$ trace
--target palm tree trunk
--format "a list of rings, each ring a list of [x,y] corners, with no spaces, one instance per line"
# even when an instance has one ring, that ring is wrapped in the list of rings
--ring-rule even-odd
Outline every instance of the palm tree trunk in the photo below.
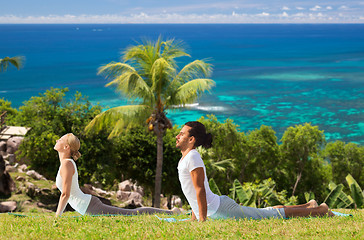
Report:
[[[160,198],[161,190],[162,176],[163,156],[163,131],[159,130],[161,131],[157,131],[157,162],[155,180],[155,184],[154,203],[154,207],[159,208],[160,206]]]
[[[299,180],[300,181],[302,174],[302,170],[301,172],[297,174],[297,178],[293,188],[292,196],[294,196],[294,194],[296,190]]]

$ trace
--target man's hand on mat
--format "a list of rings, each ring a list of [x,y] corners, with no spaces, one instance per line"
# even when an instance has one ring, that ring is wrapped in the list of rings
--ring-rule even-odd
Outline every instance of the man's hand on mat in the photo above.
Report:
[[[59,224],[55,218],[52,226],[54,227],[58,227],[59,225]]]
[[[191,219],[193,218],[186,220],[186,222],[193,222],[197,220],[198,219]]]

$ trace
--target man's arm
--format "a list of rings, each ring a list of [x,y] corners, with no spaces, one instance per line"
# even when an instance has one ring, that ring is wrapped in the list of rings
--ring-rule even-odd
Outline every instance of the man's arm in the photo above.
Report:
[[[193,184],[196,191],[197,200],[199,209],[199,221],[201,222],[206,221],[207,217],[207,207],[206,192],[204,184],[204,178],[205,176],[204,171],[202,167],[198,167],[190,172]],[[192,217],[194,216],[193,214]]]

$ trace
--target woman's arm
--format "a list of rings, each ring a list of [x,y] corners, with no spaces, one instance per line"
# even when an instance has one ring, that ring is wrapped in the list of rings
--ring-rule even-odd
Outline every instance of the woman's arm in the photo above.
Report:
[[[69,161],[65,161],[62,165],[60,170],[60,174],[62,178],[62,192],[59,201],[56,213],[56,217],[60,216],[63,212],[67,204],[68,200],[70,196],[71,185],[72,181],[72,177],[75,172],[75,170],[73,164]]]
[[[200,167],[195,169],[190,172],[192,179],[193,184],[196,191],[197,200],[199,209],[199,221],[201,222],[206,221],[207,217],[207,207],[206,192],[204,184],[204,178],[205,176],[204,171],[202,167]]]

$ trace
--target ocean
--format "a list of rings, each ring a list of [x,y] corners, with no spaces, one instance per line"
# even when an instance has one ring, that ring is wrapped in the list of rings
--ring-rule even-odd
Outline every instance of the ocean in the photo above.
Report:
[[[204,59],[213,65],[214,71],[211,77],[216,83],[210,94],[205,94],[195,103],[182,110],[168,111],[168,116],[174,124],[182,125],[186,121],[196,120],[202,116],[214,113],[221,122],[230,117],[245,133],[264,125],[271,126],[276,132],[279,139],[288,127],[308,122],[324,131],[327,141],[339,140],[364,145],[364,24],[109,24],[46,24],[42,25],[26,24],[0,25],[0,57],[21,55],[26,57],[24,68],[19,71],[12,67],[5,72],[0,73],[0,97],[12,102],[12,107],[18,107],[32,96],[42,93],[51,87],[69,87],[71,94],[78,91],[87,96],[92,103],[102,105],[104,109],[128,103],[114,89],[105,87],[107,81],[96,74],[99,67],[112,61],[119,61],[121,52],[128,46],[140,43],[144,39],[154,40],[161,36],[183,41],[191,58],[182,58],[178,61],[181,66],[196,59]]]

